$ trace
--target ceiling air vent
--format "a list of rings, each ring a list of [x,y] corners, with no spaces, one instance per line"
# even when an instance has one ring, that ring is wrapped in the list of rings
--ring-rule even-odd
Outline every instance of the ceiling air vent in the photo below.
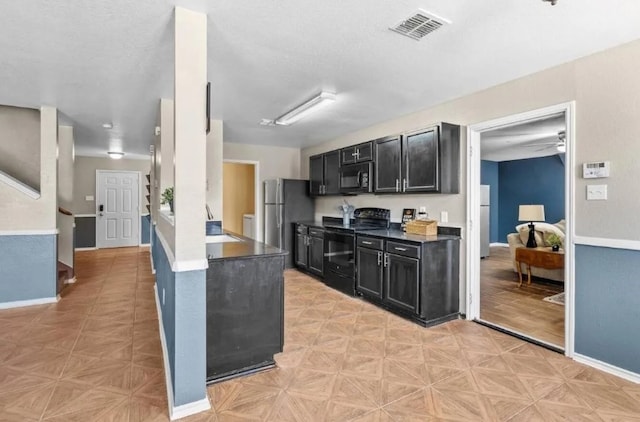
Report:
[[[406,36],[415,40],[420,40],[427,35],[442,27],[443,25],[452,23],[450,21],[429,12],[419,9],[414,15],[400,22],[395,26],[389,28],[390,30]]]

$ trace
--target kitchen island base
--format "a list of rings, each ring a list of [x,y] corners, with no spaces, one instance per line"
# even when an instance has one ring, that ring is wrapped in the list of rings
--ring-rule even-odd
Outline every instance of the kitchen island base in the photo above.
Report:
[[[270,255],[248,256],[235,258],[231,257],[209,261],[207,276],[207,383],[217,382],[270,368],[275,365],[273,356],[283,350],[284,330],[284,261],[286,253]]]

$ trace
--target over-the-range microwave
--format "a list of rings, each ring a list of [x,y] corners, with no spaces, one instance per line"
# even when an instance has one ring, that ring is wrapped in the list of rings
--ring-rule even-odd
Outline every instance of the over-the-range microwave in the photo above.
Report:
[[[340,174],[339,189],[341,193],[368,193],[373,192],[373,162],[366,162],[364,163],[353,164],[342,166],[340,168]]]

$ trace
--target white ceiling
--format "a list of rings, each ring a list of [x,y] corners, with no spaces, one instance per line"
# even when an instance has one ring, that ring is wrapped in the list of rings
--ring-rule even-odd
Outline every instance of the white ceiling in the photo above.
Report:
[[[492,161],[504,161],[525,159],[555,155],[559,153],[556,146],[559,142],[559,133],[566,129],[564,112],[554,116],[484,132],[481,135],[481,159]]]
[[[499,1],[493,0],[237,0],[229,1],[195,0],[144,0],[74,1],[23,0],[0,3],[0,104],[34,107],[53,104],[75,128],[77,153],[98,155],[121,146],[128,155],[148,154],[160,97],[172,98],[173,8],[175,4],[208,13],[209,75],[213,88],[213,117],[224,120],[225,141],[300,147],[312,145],[350,132],[626,42],[640,38],[640,0],[559,0],[555,7],[540,0]],[[337,103],[289,127],[260,127],[260,119],[276,117],[324,89],[338,93]],[[453,22],[418,42],[386,29],[414,12],[421,7]],[[103,122],[113,121],[115,129],[107,132],[101,126]]]

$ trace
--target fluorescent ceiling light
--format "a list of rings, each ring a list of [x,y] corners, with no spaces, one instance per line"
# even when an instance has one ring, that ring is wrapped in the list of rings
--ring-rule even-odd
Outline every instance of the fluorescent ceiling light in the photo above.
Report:
[[[277,125],[289,125],[303,118],[309,114],[335,101],[335,94],[323,91],[320,94],[300,105],[274,120]]]
[[[110,158],[117,160],[122,158],[124,156],[124,152],[112,151],[110,151],[106,154],[108,154]]]

